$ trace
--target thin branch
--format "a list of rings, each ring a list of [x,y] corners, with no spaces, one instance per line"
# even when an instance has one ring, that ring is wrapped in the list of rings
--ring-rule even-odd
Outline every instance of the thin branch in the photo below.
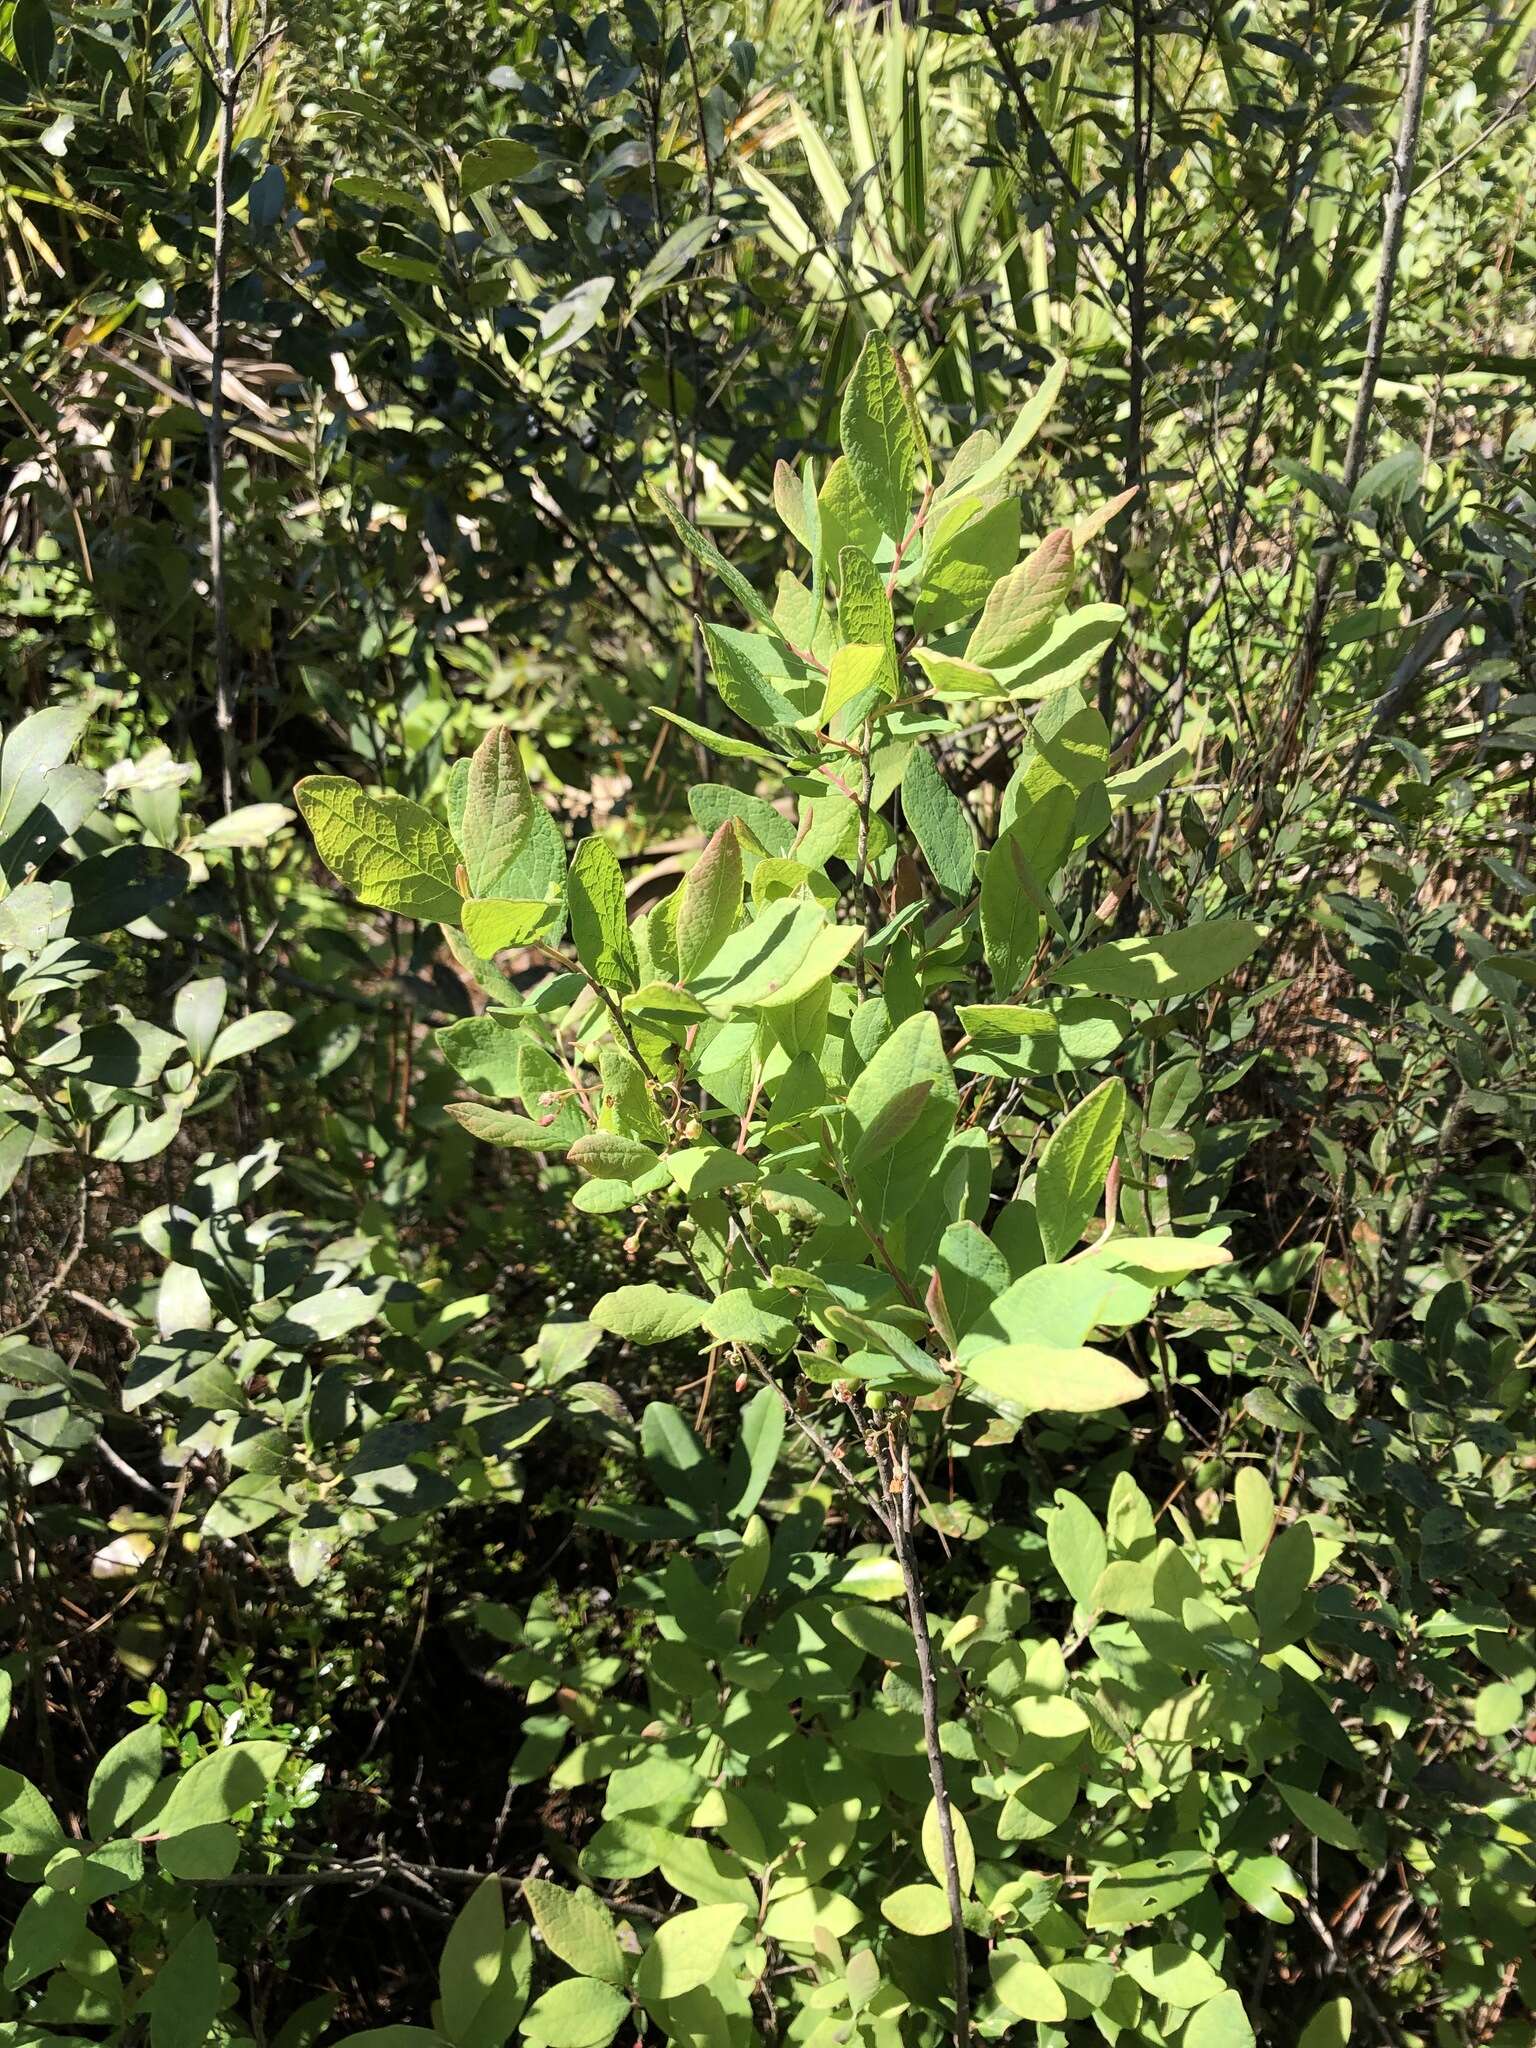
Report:
[[[1282,764],[1289,756],[1316,683],[1327,615],[1349,522],[1349,503],[1363,473],[1375,394],[1386,345],[1407,212],[1413,184],[1434,20],[1434,0],[1416,0],[1410,31],[1402,117],[1391,163],[1391,178],[1384,209],[1381,258],[1341,480],[1344,504],[1318,566],[1312,597],[1302,633],[1284,726],[1270,761]]]

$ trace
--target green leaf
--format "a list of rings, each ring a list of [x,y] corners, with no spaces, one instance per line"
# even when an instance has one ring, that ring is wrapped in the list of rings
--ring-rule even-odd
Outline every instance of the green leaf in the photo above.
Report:
[[[1019,503],[1011,498],[989,508],[980,508],[979,501],[967,499],[948,512],[930,542],[924,560],[920,592],[914,613],[918,633],[942,632],[973,616],[997,583],[1015,566],[1020,538]]]
[[[1253,1609],[1259,1625],[1261,1648],[1267,1652],[1281,1647],[1289,1639],[1288,1626],[1302,1602],[1315,1568],[1315,1543],[1311,1529],[1306,1522],[1294,1522],[1278,1534],[1268,1547],[1253,1587]]]
[[[1064,2020],[1068,2010],[1066,1997],[1061,1989],[1024,1943],[1015,1939],[998,1943],[989,1960],[993,1991],[1008,2012],[1023,2020],[1051,2024]]]
[[[23,1856],[48,1855],[64,1844],[66,1838],[45,1797],[29,1780],[8,1767],[0,1766],[0,1853]]]
[[[899,541],[906,534],[917,463],[917,444],[910,413],[890,345],[882,334],[869,334],[843,394],[840,416],[841,446],[860,497],[888,536]]]
[[[627,1982],[627,1968],[612,1915],[596,1894],[588,1890],[569,1891],[546,1881],[529,1878],[522,1889],[548,1949],[581,1975],[621,1987]]]
[[[837,715],[869,692],[887,696],[893,693],[895,673],[888,649],[876,644],[851,643],[835,650],[830,661],[823,700],[815,721],[819,727],[826,727]]]
[[[723,1584],[728,1605],[744,1613],[753,1604],[765,1581],[770,1560],[771,1540],[767,1525],[759,1514],[750,1514],[742,1530],[740,1547],[728,1563]],[[722,1901],[701,1899],[700,1903]]]
[[[1054,1567],[1079,1607],[1091,1608],[1094,1588],[1108,1560],[1106,1535],[1096,1516],[1078,1496],[1065,1489],[1055,1491],[1056,1505],[1047,1522],[1047,1547]]]
[[[1238,1467],[1234,1483],[1235,1502],[1244,1554],[1250,1559],[1260,1558],[1268,1544],[1274,1528],[1276,1513],[1275,1499],[1268,1481],[1256,1465],[1246,1464]]]
[[[726,705],[746,723],[765,733],[792,726],[799,715],[794,705],[779,690],[759,662],[753,643],[759,637],[708,624],[702,628],[717,691]]]
[[[195,1919],[158,1971],[143,2001],[150,2015],[150,2048],[200,2048],[212,2027],[221,2003],[222,1979],[216,1938],[208,1922]]]
[[[481,142],[466,153],[460,168],[460,189],[463,196],[468,197],[497,184],[517,180],[529,174],[538,165],[538,153],[531,144],[514,138],[494,137]]]
[[[260,1011],[235,1019],[220,1031],[207,1057],[206,1067],[211,1070],[231,1060],[247,1056],[252,1052],[287,1035],[294,1027],[296,1019],[291,1015],[275,1011]]]
[[[446,1105],[447,1114],[473,1137],[498,1146],[544,1151],[553,1149],[563,1143],[558,1118],[552,1117],[548,1126],[527,1117],[479,1103],[452,1102]]]
[[[330,193],[356,199],[362,204],[382,210],[395,207],[429,221],[433,218],[430,207],[416,194],[383,178],[362,174],[350,174],[334,178],[330,185]]]
[[[1237,1856],[1224,1870],[1228,1883],[1250,1908],[1276,1925],[1293,1925],[1295,1915],[1286,1899],[1304,1899],[1307,1895],[1306,1882],[1278,1855],[1269,1852]]]
[[[959,1097],[936,1016],[921,1010],[899,1025],[856,1078],[848,1094],[843,1146],[866,1218],[878,1226],[904,1213],[923,1187],[952,1131]]]
[[[686,548],[705,567],[722,581],[746,612],[771,631],[777,632],[771,608],[745,577],[689,519],[679,507],[659,491],[653,495]]]
[[[481,1092],[508,1100],[520,1094],[518,1075],[520,1053],[532,1043],[525,1027],[516,1017],[490,1010],[480,1016],[463,1018],[435,1032],[436,1045],[464,1081]]]
[[[7,732],[0,750],[0,847],[9,843],[24,827],[47,795],[50,778],[68,759],[89,723],[90,705],[79,703],[53,706],[23,718]],[[51,49],[52,23],[46,5],[24,0],[12,17],[12,30],[19,43],[28,20],[46,25]]]
[[[100,1839],[121,1833],[161,1779],[164,1755],[159,1724],[145,1722],[131,1731],[104,1754],[91,1779],[88,1795],[88,1825],[91,1836]]]
[[[587,1319],[605,1331],[635,1343],[652,1344],[671,1341],[701,1326],[707,1303],[684,1290],[668,1289],[653,1282],[623,1286],[602,1296],[592,1308]]]
[[[968,1827],[962,1814],[950,1802],[949,1815],[961,1896],[969,1896],[975,1880],[975,1853]],[[936,1799],[930,1799],[924,1815],[921,1831],[921,1844],[925,1860],[938,1885],[946,1884],[939,1809]]]
[[[775,1389],[762,1386],[741,1411],[737,1454],[733,1455],[727,1482],[739,1488],[727,1512],[733,1520],[740,1521],[752,1516],[772,1476],[787,1428],[784,1401]]]
[[[946,1227],[937,1249],[936,1276],[942,1296],[945,1324],[942,1332],[950,1349],[969,1332],[994,1299],[1008,1286],[1010,1275],[1006,1260],[973,1220],[965,1219]]]
[[[589,1177],[632,1181],[657,1163],[655,1154],[643,1144],[614,1132],[596,1131],[584,1135],[573,1142],[567,1154],[568,1161]]]
[[[1001,679],[1010,697],[1051,700],[1081,681],[1094,668],[1126,620],[1122,607],[1105,603],[1081,606],[1034,633],[1015,657],[1015,663]]]
[[[832,462],[816,496],[821,523],[819,554],[824,576],[835,575],[843,547],[855,546],[873,559],[879,547],[881,536],[879,520],[862,496],[848,460],[840,455]]]
[[[48,82],[56,40],[56,33],[50,9],[45,0],[16,0],[10,26],[18,63],[32,84],[41,88]]]
[[[713,835],[696,864],[685,877],[679,892],[676,920],[676,934],[680,977],[686,984],[711,960],[732,931],[740,912],[743,890],[743,863],[735,822],[728,818]]]
[[[1360,1832],[1355,1822],[1335,1805],[1303,1787],[1291,1785],[1276,1777],[1273,1781],[1283,1801],[1308,1832],[1330,1846],[1355,1854],[1364,1854]]]
[[[795,825],[765,799],[716,783],[695,784],[688,792],[689,810],[707,837],[712,837],[727,820],[736,820],[739,839],[745,839],[744,852],[756,852],[778,857],[789,856],[795,840]]]
[[[629,2001],[621,1990],[597,1980],[580,1977],[564,1979],[542,1994],[522,2019],[521,2035],[528,2048],[605,2048],[630,2010]]]
[[[747,1915],[746,1907],[736,1904],[714,1904],[673,1915],[657,1928],[654,1938],[639,1963],[635,1979],[636,1992],[647,2005],[679,1997],[709,1981],[724,1960],[736,1932]]]
[[[643,1459],[668,1505],[699,1525],[711,1526],[719,1520],[721,1472],[686,1418],[672,1404],[654,1400],[647,1405],[642,1418],[641,1443]]]
[[[980,911],[985,957],[996,995],[1002,1000],[1011,996],[1030,978],[1048,904],[1044,886],[1062,859],[1069,845],[1076,800],[1074,792],[1058,783],[1028,807],[1002,835],[986,856],[980,891]]]
[[[1127,1092],[1118,1077],[1102,1082],[1057,1125],[1040,1156],[1036,1179],[1036,1212],[1048,1259],[1059,1262],[1079,1241],[1088,1222],[1098,1214],[1124,1119]]]
[[[968,491],[983,491],[1004,478],[1020,456],[1035,438],[1054,408],[1066,375],[1068,364],[1064,358],[1056,358],[1044,376],[1039,387],[1019,412],[1002,443],[978,462],[964,479]]]
[[[957,1014],[962,1028],[969,1037],[979,1042],[1003,1045],[1020,1045],[1037,1038],[1056,1037],[1059,1028],[1057,1018],[1051,1011],[1034,1007],[1003,1004],[958,1005]]]
[[[490,960],[501,950],[525,945],[548,932],[559,914],[558,906],[536,900],[476,899],[463,901],[462,927],[478,959]]]
[[[838,627],[844,642],[872,644],[881,648],[893,659],[895,651],[895,628],[891,603],[883,579],[868,555],[861,549],[846,546],[839,554]]]
[[[935,1080],[930,1076],[914,1081],[886,1098],[860,1135],[850,1164],[856,1178],[873,1166],[917,1124],[934,1093]]]
[[[493,850],[474,864],[466,863],[476,896],[514,902],[558,903],[565,875],[565,845],[559,826],[528,786],[515,736],[509,733],[493,754],[482,761],[492,741],[487,741],[472,759],[455,762],[448,778],[446,805],[449,830],[460,849],[472,833],[489,834]]]
[[[1121,1929],[1164,1918],[1208,1888],[1212,1858],[1199,1850],[1174,1850],[1149,1859],[1135,1861],[1119,1867],[1101,1866],[1091,1877],[1087,1910],[1087,1927],[1096,1930]]]
[[[1120,1406],[1146,1393],[1145,1382],[1120,1362],[1091,1348],[1056,1349],[1043,1344],[1020,1343],[996,1347],[963,1359],[960,1364],[966,1378],[997,1397],[1032,1411],[1051,1410],[1075,1413],[1094,1413]]]
[[[140,1837],[167,1836],[234,1818],[241,1810],[262,1800],[287,1755],[287,1744],[272,1740],[253,1740],[227,1745],[198,1760],[174,1781],[164,1805],[141,1821]]]
[[[708,246],[720,223],[718,215],[704,214],[675,228],[665,239],[635,281],[630,302],[631,313],[636,312],[677,278]]]
[[[397,796],[371,797],[353,780],[338,776],[310,776],[296,784],[295,799],[310,828],[321,858],[360,901],[421,919],[459,925],[463,902],[455,882],[459,851],[446,828],[419,805]]]
[[[726,1017],[742,1009],[780,1010],[825,982],[863,936],[861,927],[829,924],[820,906],[806,900],[787,898],[773,904],[731,935],[696,979],[695,992],[715,1016]]]
[[[1083,1262],[1097,1270],[1134,1273],[1165,1284],[1185,1279],[1193,1273],[1231,1263],[1232,1254],[1226,1247],[1203,1240],[1168,1237],[1142,1238],[1116,1235],[1101,1237],[1083,1256]]]
[[[935,1935],[947,1931],[950,1925],[947,1894],[943,1888],[935,1884],[915,1883],[900,1888],[881,1901],[881,1914],[900,1931],[915,1936]]]
[[[997,670],[1017,661],[1031,651],[1035,635],[1054,618],[1065,602],[1072,581],[1074,562],[1070,530],[1059,527],[992,589],[964,650],[967,664]]]
[[[68,885],[73,901],[68,920],[68,933],[74,937],[89,937],[122,929],[136,919],[154,912],[183,895],[191,873],[185,860],[154,845],[127,845],[89,856],[70,871]]]
[[[1232,972],[1257,950],[1262,936],[1257,927],[1242,918],[1212,920],[1179,932],[1116,941],[1094,948],[1052,970],[1052,980],[1096,993],[1150,1001],[1180,997],[1198,992]]]
[[[912,657],[924,673],[935,696],[944,700],[963,701],[974,699],[1001,697],[1006,694],[1004,684],[991,671],[933,649],[919,646],[912,649]]]
[[[348,2035],[343,2038],[343,2048],[450,2048],[445,2036],[433,2030],[405,2024],[393,2024]]]
[[[786,1293],[771,1289],[737,1287],[724,1292],[710,1303],[702,1322],[707,1331],[722,1342],[747,1344],[768,1351],[770,1355],[780,1356],[792,1348],[799,1328],[792,1312],[792,1298]]]
[[[678,713],[654,706],[655,715],[680,729],[712,752],[724,758],[747,760],[764,767],[782,771],[783,764],[778,756],[759,746],[699,724]]]
[[[946,894],[958,900],[965,898],[974,877],[976,853],[975,831],[964,803],[952,792],[926,747],[919,744],[909,754],[901,781],[902,808],[932,874]]]
[[[534,828],[536,815],[543,813],[528,784],[516,735],[504,724],[487,733],[472,758],[466,780],[464,808],[456,833],[473,895],[483,898],[505,895],[503,878],[518,859]]]
[[[238,1863],[241,1845],[239,1832],[228,1823],[218,1822],[191,1829],[156,1844],[156,1861],[161,1871],[173,1878],[184,1881],[204,1881],[228,1876]]]
[[[1188,1948],[1172,1943],[1160,1943],[1150,1947],[1126,1949],[1121,1958],[1121,1966],[1144,1991],[1165,2004],[1190,2010],[1224,1994],[1227,1987],[1219,1974],[1203,1956]]]
[[[1328,2002],[1314,2014],[1303,2031],[1297,2048],[1347,2048],[1352,2036],[1353,2007],[1350,1998],[1341,1996]]]
[[[776,511],[787,530],[802,547],[810,548],[811,540],[805,517],[806,490],[803,479],[790,463],[781,458],[776,461],[773,479],[773,495]]]
[[[582,841],[571,864],[568,882],[568,903],[573,937],[579,961],[596,983],[620,993],[636,989],[640,975],[628,923],[623,875],[616,854],[606,840],[593,836]]]
[[[1190,2020],[1183,2036],[1183,2048],[1254,2048],[1255,2035],[1239,1994],[1231,1990],[1223,1990],[1219,1996],[1201,2005]]]
[[[1155,1298],[1153,1290],[1133,1277],[1100,1271],[1085,1257],[1060,1265],[1038,1264],[1023,1272],[989,1305],[961,1346],[961,1359],[997,1344],[1038,1343],[1060,1350],[1076,1349],[1096,1330],[1119,1330],[1132,1326],[1148,1313]]]
[[[1492,1739],[1507,1734],[1520,1725],[1526,1716],[1525,1702],[1517,1686],[1499,1680],[1484,1687],[1477,1697],[1474,1710],[1474,1725],[1478,1735]]]

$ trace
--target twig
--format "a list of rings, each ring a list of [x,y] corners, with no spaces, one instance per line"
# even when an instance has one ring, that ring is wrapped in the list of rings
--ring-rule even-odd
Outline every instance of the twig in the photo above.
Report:
[[[934,1799],[950,1922],[955,2004],[954,2048],[969,2048],[971,2036],[964,1904],[942,1750],[938,1692],[925,1602],[910,1521],[898,1507],[892,1518],[894,1541],[901,1569],[919,1673],[925,1744]],[[883,1479],[890,1483],[889,1465],[877,1436],[873,1442]]]
[[[1363,472],[1374,397],[1381,371],[1415,166],[1434,20],[1434,0],[1416,0],[1410,31],[1402,118],[1392,158],[1390,186],[1385,204],[1381,258],[1341,480],[1344,503],[1318,567],[1311,601],[1303,629],[1284,725],[1270,761],[1281,765],[1288,758],[1316,683],[1325,624],[1349,519],[1349,504]]]

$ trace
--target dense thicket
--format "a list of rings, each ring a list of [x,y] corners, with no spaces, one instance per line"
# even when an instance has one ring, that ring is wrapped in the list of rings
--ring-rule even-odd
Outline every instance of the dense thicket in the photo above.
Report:
[[[546,8],[13,3],[0,10],[0,479],[0,1467],[5,1483],[0,1649],[0,2048],[701,2043],[1526,2048],[1536,2030],[1531,987],[1535,542],[1529,9],[1352,3],[837,11],[811,0]]]

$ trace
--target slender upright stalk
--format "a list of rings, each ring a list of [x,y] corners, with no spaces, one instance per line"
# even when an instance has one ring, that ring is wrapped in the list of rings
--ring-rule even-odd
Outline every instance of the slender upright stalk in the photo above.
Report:
[[[210,290],[210,395],[207,425],[209,563],[215,646],[215,716],[221,752],[221,792],[225,814],[233,810],[236,779],[236,747],[225,549],[224,471],[225,443],[224,375],[227,344],[224,311],[228,262],[229,204],[228,196],[237,91],[233,44],[232,0],[219,0],[214,79],[219,105],[214,187],[213,264]]]
[[[1124,599],[1126,580],[1125,553],[1134,536],[1141,508],[1148,316],[1147,280],[1151,159],[1154,146],[1154,98],[1150,33],[1143,0],[1131,0],[1132,94],[1132,180],[1134,219],[1122,242],[1129,331],[1127,404],[1123,470],[1125,487],[1138,493],[1125,512],[1122,544],[1112,556],[1106,597],[1114,604]],[[1114,722],[1116,676],[1123,658],[1111,644],[1101,660],[1098,681],[1098,704],[1106,722]]]
[[[1330,543],[1319,563],[1310,605],[1303,628],[1283,730],[1272,758],[1282,761],[1289,755],[1316,683],[1326,620],[1348,524],[1348,504],[1364,470],[1374,397],[1386,344],[1406,217],[1413,184],[1434,20],[1434,0],[1416,0],[1409,33],[1402,116],[1392,158],[1389,189],[1384,206],[1382,248],[1364,354],[1344,460],[1342,486],[1346,509],[1335,522]]]
[[[234,811],[238,778],[238,757],[226,559],[225,450],[227,435],[224,382],[227,342],[225,310],[229,243],[229,188],[237,105],[243,68],[235,62],[233,0],[218,0],[216,40],[204,33],[219,107],[214,177],[213,259],[210,286],[210,393],[207,420],[208,476],[207,504],[210,593],[214,623],[215,719],[220,751],[220,791],[224,816]],[[247,878],[243,855],[238,847],[231,850],[232,878],[243,963],[246,1006],[256,1006],[257,974]],[[246,1107],[243,1085],[240,1098],[243,1119]]]
[[[955,2048],[969,2048],[971,2038],[964,1903],[941,1745],[938,1691],[925,1602],[909,1522],[899,1502],[894,1520],[897,1546],[919,1673],[926,1752],[935,1805],[950,1923],[955,2004]]]
[[[955,2008],[954,2048],[970,2048],[971,2034],[964,1900],[943,1756],[937,1679],[920,1568],[913,1540],[913,1491],[905,1462],[898,1482],[894,1452],[877,1428],[866,1441],[876,1464],[886,1511],[880,1516],[891,1538],[901,1571],[919,1675],[925,1745],[939,1836],[950,1927]]]

